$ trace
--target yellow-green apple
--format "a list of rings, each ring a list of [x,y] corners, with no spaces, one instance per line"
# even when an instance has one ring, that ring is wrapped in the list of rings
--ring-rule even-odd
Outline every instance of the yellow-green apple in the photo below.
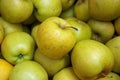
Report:
[[[114,25],[115,31],[119,36],[120,34],[120,18],[118,18],[114,20]]]
[[[0,23],[0,44],[1,44],[5,36],[5,31],[1,22]]]
[[[60,15],[62,11],[62,7],[61,0],[32,0],[33,2],[34,8],[35,6],[34,13],[34,14],[38,21],[42,22],[46,19],[50,17],[57,16],[59,16]]]
[[[112,22],[108,21],[99,21],[94,19],[90,19],[88,20],[88,24],[91,28],[93,33],[92,35],[92,39],[99,41],[103,43],[105,43],[112,38],[115,32],[114,26]],[[109,30],[108,31],[108,29],[109,29]]]
[[[88,6],[88,0],[77,0],[77,1],[74,6],[74,11],[75,17],[79,19],[80,20],[84,21],[88,21],[89,17],[90,18]]]
[[[117,36],[111,39],[107,42],[106,41],[106,46],[108,46],[111,50],[114,56],[114,60],[115,58],[114,62],[113,71],[119,73],[120,73],[120,36]]]
[[[24,61],[15,65],[10,75],[9,80],[48,80],[48,75],[45,69],[38,63],[37,62],[28,60],[29,61]]]
[[[14,0],[1,0],[0,4],[1,10],[1,16],[6,20],[12,23],[20,23],[24,21],[25,20],[30,17],[33,11],[33,5],[31,0],[16,0],[18,1]]]
[[[34,54],[34,61],[35,61],[39,63],[44,67],[47,72],[49,77],[53,77],[57,72],[66,67],[69,66],[70,62],[70,57],[71,56],[67,55],[64,57],[60,59],[52,59],[42,54],[38,48],[37,48]]]
[[[72,6],[66,10],[64,12],[63,10],[59,17],[63,18],[64,19],[70,17],[74,17],[74,5]]]
[[[94,40],[87,39],[89,40],[84,40],[80,41],[76,44],[71,52],[71,61],[73,69],[76,75],[82,80],[96,80],[98,78],[103,77],[109,73],[110,71],[111,73],[114,63],[114,57],[111,50],[108,47],[102,43],[98,41]]]
[[[74,46],[76,42],[76,37],[74,32],[74,28],[69,24],[68,25],[67,21],[59,17],[51,17],[47,19],[41,23],[38,27],[36,39],[37,45],[42,54],[43,54],[49,57],[50,58],[55,59],[59,59],[63,57],[69,53],[72,49]]]
[[[9,62],[14,65],[18,63],[26,60],[30,60],[33,59],[33,55],[34,51],[35,43],[32,37],[32,35],[31,37],[28,33],[24,32],[14,32],[10,34],[5,37],[1,45],[1,52],[4,58]]]
[[[0,18],[0,22],[2,25],[4,29],[4,34],[5,36],[13,32],[19,32],[24,31],[23,26],[22,24],[18,23],[11,23],[5,20],[1,17]]]
[[[92,35],[92,31],[88,24],[74,17],[69,17],[65,19],[73,28],[76,28],[74,30],[76,34],[76,42],[77,42],[81,41],[79,40],[90,39]]]
[[[71,7],[73,4],[74,6],[74,4],[76,0],[61,0],[62,6],[62,11],[64,11]]]
[[[111,21],[119,17],[120,15],[120,0],[88,0],[88,7],[90,16],[95,19],[103,21]]]
[[[74,72],[72,67],[67,67],[65,68],[64,68],[58,72],[53,76],[53,80],[80,80],[76,75]]]
[[[97,79],[98,80],[120,80],[120,77],[117,73],[113,72],[109,72],[111,73],[107,73],[109,74],[105,76],[105,77]]]

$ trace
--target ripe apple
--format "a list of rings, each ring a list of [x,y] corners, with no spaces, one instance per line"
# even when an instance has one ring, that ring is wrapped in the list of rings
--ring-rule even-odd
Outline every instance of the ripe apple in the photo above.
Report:
[[[120,35],[120,18],[116,18],[118,19],[115,19],[114,24],[115,30],[118,35]]]
[[[112,70],[114,62],[114,57],[110,49],[106,46],[100,42],[98,41],[92,40],[88,39],[90,40],[83,40],[78,42],[74,47],[71,53],[71,60],[73,69],[76,75],[82,80],[96,80],[98,78],[103,77],[108,74]]]
[[[5,36],[5,31],[1,22],[0,23],[0,46]]]
[[[38,26],[37,35],[36,39],[37,45],[42,54],[43,54],[49,57],[50,58],[55,59],[59,59],[63,57],[69,53],[72,49],[74,46],[76,42],[76,39],[74,31],[73,32],[74,28],[72,26],[67,23],[67,21],[59,17],[51,17],[47,19]]]
[[[105,77],[97,79],[98,80],[120,80],[120,77],[117,73],[111,72],[109,73],[107,73],[109,74],[105,76]]]
[[[120,0],[88,0],[88,8],[89,6],[88,10],[89,8],[89,13],[92,18],[103,21],[111,21],[119,17],[120,15],[120,3],[119,5],[120,1]]]
[[[34,51],[35,43],[33,39],[28,33],[24,32],[14,32],[10,34],[5,37],[1,45],[1,52],[4,58],[9,62],[14,65],[20,62],[27,60],[29,60],[33,59],[33,55]]]
[[[111,50],[114,56],[114,60],[115,58],[114,63],[115,63],[113,67],[113,71],[119,73],[120,73],[120,36],[117,36],[113,38],[106,43],[106,47],[107,45]]]
[[[56,73],[53,77],[53,80],[80,80],[76,75],[74,72],[72,67],[68,67],[64,68],[60,71]]]
[[[0,18],[0,22],[2,25],[4,29],[4,34],[5,36],[13,32],[19,32],[24,31],[23,26],[22,24],[18,23],[14,24],[16,23],[11,23],[5,20],[1,17]]]
[[[88,6],[88,0],[77,0],[77,1],[74,6],[74,11],[75,17],[79,19],[80,20],[84,21],[88,21],[89,17],[90,18]]]
[[[60,15],[62,11],[62,7],[61,0],[32,0],[33,2],[34,8],[35,6],[34,13],[34,14],[38,21],[42,22],[46,19],[50,17],[57,16],[59,16]]]
[[[1,0],[0,4],[1,10],[1,16],[6,20],[12,23],[20,23],[24,21],[31,16],[31,15],[33,11],[33,5],[31,0],[16,0],[18,1],[14,0]]]
[[[43,67],[38,63],[34,61],[23,61],[23,62],[16,64],[13,69],[10,76],[9,80],[48,80],[48,76],[47,73]]]
[[[92,35],[92,39],[99,41],[103,43],[105,43],[113,37],[115,32],[114,25],[113,26],[112,22],[108,21],[99,21],[94,19],[90,19],[88,20],[88,24],[91,28],[93,33]],[[109,30],[108,31],[108,29],[109,29]]]
[[[49,77],[53,77],[54,73],[55,74],[62,69],[68,66],[69,66],[70,62],[70,57],[71,56],[67,55],[64,57],[60,59],[52,59],[42,54],[40,50],[37,48],[34,54],[34,61],[35,61],[41,64],[47,72]]]
[[[73,3],[77,0],[61,0],[62,6],[62,10],[64,11],[71,7],[71,6],[75,4]]]
[[[88,24],[74,17],[69,17],[65,19],[73,28],[76,28],[74,30],[76,34],[76,38],[77,38],[76,42],[79,42],[81,40],[90,39],[92,35],[92,31]]]

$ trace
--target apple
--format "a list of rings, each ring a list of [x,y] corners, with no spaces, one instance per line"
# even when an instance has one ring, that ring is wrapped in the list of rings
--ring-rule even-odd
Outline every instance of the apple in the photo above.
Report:
[[[29,61],[24,61],[15,65],[13,68],[13,69],[10,75],[9,80],[48,80],[48,76],[46,70],[38,63],[34,61],[31,61],[27,60]]]
[[[33,59],[33,55],[34,51],[35,43],[33,39],[28,33],[24,32],[14,32],[10,34],[5,37],[1,45],[1,52],[4,58],[9,62],[14,65],[16,65],[16,64],[26,60],[30,60]]]
[[[51,17],[47,19],[40,24],[39,24],[37,32],[36,41],[38,47],[42,54],[43,54],[49,57],[50,58],[55,59],[59,59],[65,56],[71,51],[74,46],[76,42],[76,37],[74,32],[74,28],[69,24],[68,25],[67,21],[59,17]]]
[[[64,11],[71,7],[73,4],[74,6],[74,4],[76,0],[61,0],[62,6],[62,11]]]
[[[98,80],[120,80],[120,77],[117,73],[113,72],[109,72],[111,73],[107,73],[109,74],[105,76],[105,77],[97,79]]]
[[[113,38],[106,43],[106,46],[108,46],[112,52],[114,56],[114,60],[115,58],[114,63],[115,63],[113,67],[113,71],[117,73],[120,73],[120,36],[117,36]]]
[[[47,72],[49,77],[53,77],[54,75],[55,74],[62,69],[68,66],[69,66],[70,62],[70,57],[71,56],[67,55],[64,57],[60,59],[52,59],[42,54],[40,50],[37,48],[34,54],[34,61],[35,61],[39,63],[44,67]]]
[[[74,47],[71,52],[71,61],[73,69],[75,73],[80,79],[81,80],[96,80],[98,78],[103,77],[109,73],[110,71],[111,73],[114,63],[114,57],[111,50],[105,45],[102,43],[98,41],[94,40],[93,40],[87,39],[89,40],[83,40],[78,42]]]
[[[92,39],[99,41],[103,43],[105,43],[113,37],[115,32],[114,26],[112,22],[108,21],[99,21],[94,19],[90,19],[88,20],[88,24],[91,28],[93,33],[92,35]],[[109,29],[109,30],[108,31],[108,29]]]
[[[5,32],[2,24],[0,21],[0,44],[1,44],[5,36]]]
[[[120,0],[88,0],[88,5],[89,13],[91,17],[97,20],[106,21],[111,21],[119,17],[120,15],[120,6],[119,2],[120,4]]]
[[[0,24],[3,26],[4,30],[4,36],[5,36],[13,32],[19,32],[24,31],[23,26],[22,24],[18,23],[14,24],[16,23],[11,23],[5,20],[1,17],[0,18]]]
[[[88,24],[74,17],[69,17],[65,19],[73,28],[76,28],[74,30],[76,34],[76,40],[77,38],[76,42],[79,42],[81,40],[90,39],[92,35],[92,31]]]
[[[38,21],[42,22],[46,19],[50,17],[57,16],[59,16],[60,15],[62,11],[62,7],[61,0],[32,0],[33,4],[35,8],[34,10],[34,14]]]
[[[64,68],[58,72],[53,76],[53,80],[80,80],[76,75],[74,72],[72,67],[67,67],[65,68]]]
[[[114,25],[115,31],[119,36],[120,34],[120,18],[118,18],[114,20]]]
[[[74,11],[75,17],[79,19],[80,20],[85,21],[85,22],[89,20],[90,16],[89,13],[88,4],[88,0],[77,0],[77,1],[74,6]]]
[[[1,0],[0,4],[1,10],[1,16],[6,20],[9,22],[14,23],[20,23],[24,21],[32,15],[33,9],[33,5],[31,0],[16,0],[18,1],[14,0]]]

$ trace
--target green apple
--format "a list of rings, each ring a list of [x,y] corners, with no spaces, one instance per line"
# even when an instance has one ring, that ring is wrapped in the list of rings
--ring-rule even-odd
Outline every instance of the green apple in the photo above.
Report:
[[[73,4],[74,6],[74,4],[76,0],[61,0],[62,6],[62,10],[64,11],[71,7]]]
[[[90,18],[88,6],[88,0],[77,0],[77,1],[74,6],[74,11],[75,17],[79,19],[80,20],[84,21],[88,21],[89,17]]]
[[[37,48],[34,54],[34,61],[35,61],[39,63],[44,67],[47,72],[49,77],[53,77],[57,72],[66,67],[69,66],[70,62],[70,57],[71,56],[67,55],[64,57],[60,59],[52,59],[42,54],[38,48]]]
[[[76,42],[79,42],[81,40],[90,39],[92,35],[92,31],[88,24],[74,17],[69,17],[65,19],[73,28],[76,28],[74,30],[76,34],[76,40],[77,38]]]
[[[120,73],[120,36],[117,36],[113,38],[106,43],[106,47],[107,45],[111,50],[114,56],[114,60],[115,58],[114,63],[115,63],[113,67],[113,71],[119,73]]]
[[[120,77],[117,73],[111,72],[109,74],[102,78],[96,79],[99,80],[120,80]]]
[[[73,69],[75,73],[80,79],[81,80],[96,80],[98,78],[103,77],[109,73],[110,71],[111,73],[114,63],[114,57],[111,50],[106,46],[100,42],[98,41],[92,40],[88,39],[90,40],[83,40],[78,42],[74,47],[71,53],[71,60]]]
[[[71,25],[67,23],[67,21],[61,18],[57,17],[51,17],[47,19],[39,25],[37,32],[37,36],[36,39],[37,45],[42,54],[43,54],[51,58],[55,59],[59,59],[63,57],[69,53],[72,49],[74,46],[76,42],[76,37],[74,32],[74,28]]]
[[[0,22],[2,25],[4,29],[4,34],[5,36],[13,32],[19,32],[24,31],[23,26],[22,24],[18,23],[11,23],[5,20],[1,17],[0,18]]]
[[[93,33],[92,35],[92,39],[99,41],[103,43],[105,43],[113,37],[115,32],[114,26],[112,22],[108,21],[99,21],[94,19],[90,19],[88,20],[88,24],[91,28]],[[108,29],[109,29],[109,30],[108,31]]]
[[[61,0],[32,0],[35,8],[34,10],[34,14],[38,21],[42,22],[46,19],[50,17],[57,16],[59,16],[60,15],[62,11],[62,7]]]
[[[90,16],[95,19],[103,21],[111,21],[119,17],[120,15],[120,0],[88,0],[88,7]]]
[[[9,62],[14,65],[18,63],[26,60],[30,60],[33,59],[33,55],[34,51],[35,43],[32,37],[32,35],[31,37],[28,33],[24,32],[14,32],[10,34],[5,37],[1,45],[1,52],[4,58]]]
[[[1,44],[5,36],[5,31],[1,22],[0,23],[0,44]]]
[[[74,72],[72,67],[68,67],[64,68],[60,71],[56,73],[53,77],[53,80],[80,80],[76,75]]]
[[[120,35],[120,17],[114,20],[114,24],[115,30],[118,35]]]
[[[10,75],[9,80],[48,80],[48,76],[47,73],[43,67],[38,63],[34,61],[23,61],[23,62],[16,64],[13,69]]]

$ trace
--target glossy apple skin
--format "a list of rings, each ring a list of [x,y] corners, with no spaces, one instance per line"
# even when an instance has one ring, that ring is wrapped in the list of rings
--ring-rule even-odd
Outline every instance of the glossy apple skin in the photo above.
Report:
[[[72,51],[71,58],[72,66],[75,73],[80,79],[85,80],[94,80],[107,74],[112,70],[114,62],[114,57],[111,51],[108,47],[101,43],[97,41],[93,40],[81,40],[83,41],[79,41],[75,46]]]
[[[35,43],[33,39],[28,33],[24,32],[16,32],[12,33],[6,36],[3,41],[1,45],[1,52],[3,56],[6,60],[12,64],[14,64],[14,65],[25,60],[29,60],[33,59],[33,55],[35,46]]]
[[[34,61],[31,61],[27,60],[29,61],[24,61],[15,65],[12,72],[11,73],[9,80],[48,80],[48,76],[47,73],[43,67],[38,63]]]

